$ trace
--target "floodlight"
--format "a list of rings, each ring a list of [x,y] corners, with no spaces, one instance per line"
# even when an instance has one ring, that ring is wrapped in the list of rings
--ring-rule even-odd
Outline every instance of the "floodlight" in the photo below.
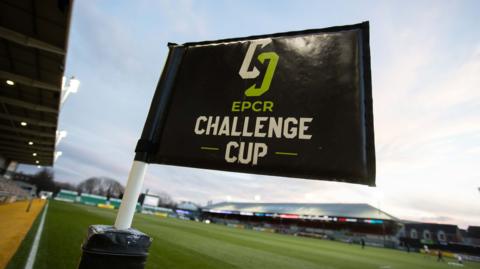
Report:
[[[71,77],[69,81],[68,89],[71,93],[75,93],[78,92],[79,84],[80,86],[80,81],[74,77]]]
[[[66,100],[68,97],[70,93],[74,93],[78,92],[80,81],[73,76],[67,81],[69,82],[65,82],[65,77],[63,78],[62,83],[62,93],[61,104],[63,104]]]
[[[55,154],[54,158],[54,162],[56,162],[59,157],[63,154],[61,151],[56,151]]]
[[[67,136],[67,131],[65,130],[61,130],[63,131],[56,131],[56,145],[58,145],[59,144],[61,140]]]

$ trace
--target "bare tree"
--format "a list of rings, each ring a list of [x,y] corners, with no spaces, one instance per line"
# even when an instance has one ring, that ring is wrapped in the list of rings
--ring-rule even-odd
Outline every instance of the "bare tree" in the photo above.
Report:
[[[77,187],[77,191],[84,193],[94,194],[99,195],[118,198],[122,195],[124,191],[124,187],[118,182],[116,180],[104,177],[92,177],[80,183]]]
[[[54,172],[50,169],[45,168],[40,171],[32,176],[31,175],[30,182],[35,185],[36,185],[37,189],[38,192],[43,191],[55,191]]]
[[[158,194],[159,198],[159,206],[171,208],[173,208],[176,206],[176,202],[173,199],[168,193],[165,192],[161,192]]]
[[[76,191],[76,186],[70,183],[66,182],[59,182],[55,181],[55,193],[58,193],[61,189],[66,190]]]

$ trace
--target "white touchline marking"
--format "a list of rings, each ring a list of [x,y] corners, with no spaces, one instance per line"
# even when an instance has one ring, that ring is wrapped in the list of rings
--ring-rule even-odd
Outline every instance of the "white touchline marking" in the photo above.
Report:
[[[43,229],[45,218],[48,207],[48,200],[47,203],[41,217],[40,223],[36,232],[36,233],[32,247],[29,254],[27,262],[25,266],[25,269],[32,269],[34,265],[36,257],[41,236]]]

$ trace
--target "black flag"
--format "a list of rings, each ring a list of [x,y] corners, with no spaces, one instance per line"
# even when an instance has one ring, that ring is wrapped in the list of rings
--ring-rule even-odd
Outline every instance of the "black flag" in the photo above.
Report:
[[[136,150],[136,161],[250,173],[348,182],[375,186],[375,161],[368,21],[360,24],[277,34],[183,44],[169,44],[169,55],[155,93],[144,129]]]

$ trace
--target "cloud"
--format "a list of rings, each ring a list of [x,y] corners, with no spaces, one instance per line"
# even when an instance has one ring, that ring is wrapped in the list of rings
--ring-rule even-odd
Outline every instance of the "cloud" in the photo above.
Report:
[[[454,66],[445,66],[434,74],[435,79],[424,81],[424,72],[420,72],[418,62],[411,67],[401,65],[389,76],[385,76],[385,85],[377,85],[377,87],[385,87],[400,80],[410,82],[399,96],[394,94],[395,101],[389,96],[382,96],[375,101],[386,102],[382,109],[377,109],[376,125],[377,129],[377,150],[380,185],[386,189],[390,196],[401,196],[394,200],[387,197],[387,209],[397,213],[401,218],[446,222],[443,213],[450,212],[449,221],[465,226],[472,223],[480,223],[480,211],[472,205],[479,201],[478,193],[473,192],[479,179],[474,179],[476,167],[474,163],[479,161],[478,157],[464,157],[476,150],[470,146],[478,147],[480,130],[480,95],[478,90],[480,83],[480,59],[472,44],[469,54],[461,64]],[[443,53],[432,48],[427,57],[420,51],[414,53],[421,55],[421,63],[427,67],[435,65],[435,57]],[[415,72],[401,72],[409,68]],[[414,87],[419,83],[422,87]]]

